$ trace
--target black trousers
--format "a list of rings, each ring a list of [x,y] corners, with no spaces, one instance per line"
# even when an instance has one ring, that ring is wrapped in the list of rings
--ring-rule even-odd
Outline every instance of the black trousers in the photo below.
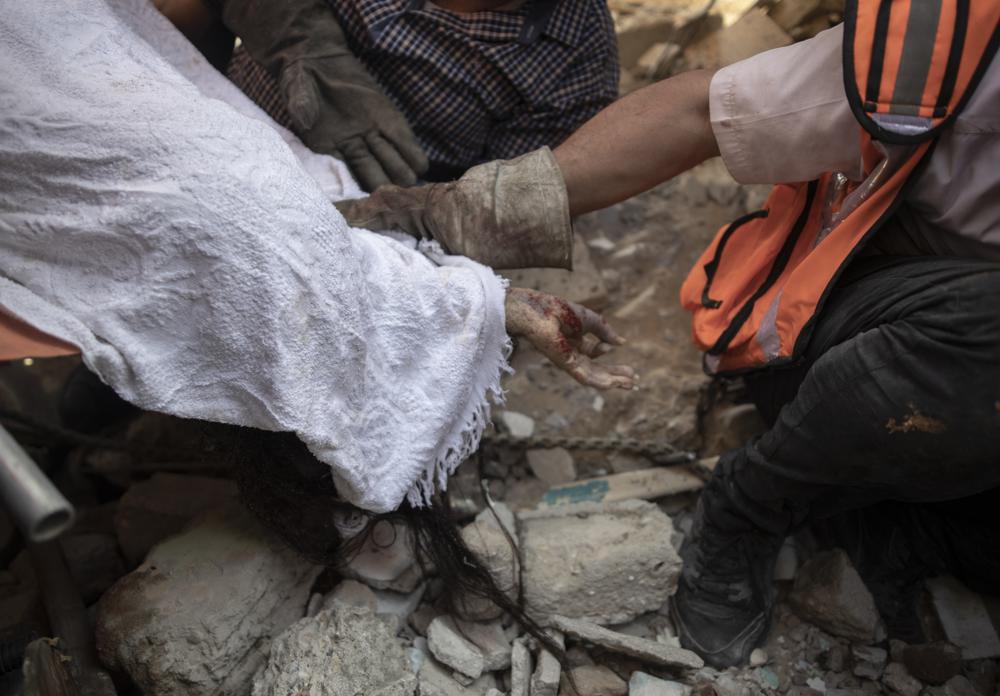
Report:
[[[840,278],[819,318],[803,361],[792,367],[756,372],[747,379],[752,397],[771,428],[759,438],[723,456],[703,496],[709,522],[732,532],[751,531],[782,537],[812,523],[833,537],[855,539],[858,549],[867,548],[868,560],[860,559],[863,571],[894,563],[909,574],[950,571],[976,587],[1000,587],[1000,264],[970,259],[925,257],[861,257]]]

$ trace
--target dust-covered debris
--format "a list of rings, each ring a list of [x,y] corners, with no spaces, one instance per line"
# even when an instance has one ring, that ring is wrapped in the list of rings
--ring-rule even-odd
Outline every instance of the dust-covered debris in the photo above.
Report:
[[[703,660],[693,652],[666,644],[616,632],[586,621],[558,616],[553,616],[551,624],[569,636],[599,646],[608,650],[633,657],[645,663],[666,667],[697,669],[704,665]]]

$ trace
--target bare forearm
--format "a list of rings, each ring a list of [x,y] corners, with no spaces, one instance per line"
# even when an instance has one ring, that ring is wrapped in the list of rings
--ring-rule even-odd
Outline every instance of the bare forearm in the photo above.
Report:
[[[614,204],[655,186],[719,153],[709,118],[709,86],[712,75],[711,71],[691,71],[654,84],[633,93],[609,106],[584,125],[554,152],[567,186],[571,216],[577,215]]]

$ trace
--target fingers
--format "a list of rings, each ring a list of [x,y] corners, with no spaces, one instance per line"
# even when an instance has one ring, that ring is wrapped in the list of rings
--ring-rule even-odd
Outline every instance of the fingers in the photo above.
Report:
[[[581,339],[579,349],[582,354],[592,358],[597,358],[607,353],[613,349],[613,346],[601,340],[595,336],[588,334]]]
[[[579,383],[601,389],[619,388],[629,390],[635,388],[637,377],[631,367],[624,365],[605,365],[594,362],[585,356],[581,356],[564,367]]]
[[[396,150],[408,166],[418,177],[424,174],[429,169],[429,161],[423,149],[412,132],[407,125],[404,133],[397,133],[390,129],[384,130],[383,133],[387,140],[394,145]]]
[[[571,309],[575,314],[581,325],[583,334],[590,333],[596,336],[602,341],[608,344],[615,345],[622,345],[626,342],[624,338],[612,329],[600,314],[581,305],[571,302],[567,302]]]
[[[393,144],[376,132],[366,134],[365,139],[370,151],[379,162],[384,172],[393,183],[400,186],[413,186],[417,181],[417,174],[409,164],[405,161]]]
[[[345,162],[363,189],[368,192],[373,191],[380,186],[391,183],[381,164],[375,157],[364,140],[359,136],[338,143],[338,148]]]

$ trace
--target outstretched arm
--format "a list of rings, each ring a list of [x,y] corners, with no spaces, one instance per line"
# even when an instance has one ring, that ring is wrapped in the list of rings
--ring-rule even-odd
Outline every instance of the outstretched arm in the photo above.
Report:
[[[554,152],[567,188],[571,216],[606,207],[649,189],[718,154],[719,150],[709,119],[709,87],[713,73],[704,69],[681,74],[641,89],[613,103],[585,124]]]

